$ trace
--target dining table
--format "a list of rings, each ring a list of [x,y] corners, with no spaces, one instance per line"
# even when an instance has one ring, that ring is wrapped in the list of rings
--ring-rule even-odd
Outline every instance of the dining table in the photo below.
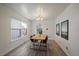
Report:
[[[45,40],[46,36],[45,34],[38,34],[32,37],[33,40],[41,40],[41,41]]]
[[[37,34],[33,36],[32,37],[33,41],[37,41],[36,46],[40,47],[40,42],[44,42],[42,41],[46,40],[46,35],[44,34]],[[31,46],[31,48],[36,48],[33,46],[35,45]]]

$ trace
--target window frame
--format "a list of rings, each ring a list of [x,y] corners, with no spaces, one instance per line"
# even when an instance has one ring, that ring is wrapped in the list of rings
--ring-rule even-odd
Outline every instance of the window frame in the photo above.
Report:
[[[11,39],[12,43],[14,41],[20,40],[22,38],[27,36],[27,28],[12,28],[11,26],[11,30],[19,30],[20,32],[20,37],[13,39],[11,34]],[[25,23],[27,27],[27,23],[26,23],[15,18],[12,19],[19,21],[20,22],[21,22],[20,24],[20,26],[22,22],[23,23]],[[25,30],[25,35],[22,35],[22,30]],[[12,32],[11,33],[12,35]]]

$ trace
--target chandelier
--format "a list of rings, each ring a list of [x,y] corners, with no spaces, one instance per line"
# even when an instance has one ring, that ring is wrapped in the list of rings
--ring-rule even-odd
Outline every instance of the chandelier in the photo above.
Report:
[[[43,8],[39,7],[37,10],[37,14],[38,12],[36,19],[37,20],[42,21],[44,18],[44,13]]]

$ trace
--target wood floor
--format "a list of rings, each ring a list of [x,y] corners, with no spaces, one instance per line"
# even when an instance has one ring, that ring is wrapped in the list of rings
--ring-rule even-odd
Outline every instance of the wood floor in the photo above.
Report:
[[[37,48],[37,47],[34,49],[29,48],[31,47],[31,42],[29,41],[17,48],[10,52],[11,53],[6,54],[6,56],[67,56],[59,46],[54,40],[49,40],[48,43],[48,48],[46,50],[46,47]]]

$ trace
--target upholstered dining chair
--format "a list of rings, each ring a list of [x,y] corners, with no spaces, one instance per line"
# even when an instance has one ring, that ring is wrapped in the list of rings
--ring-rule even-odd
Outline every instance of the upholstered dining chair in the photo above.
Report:
[[[30,35],[30,39],[31,41],[33,46],[35,47],[39,47],[39,43],[38,40],[35,40],[31,38],[36,35],[32,35],[31,37]]]
[[[47,51],[48,47],[48,36],[46,36],[45,40],[41,41],[40,44],[40,48],[42,48],[42,47],[46,48]]]

